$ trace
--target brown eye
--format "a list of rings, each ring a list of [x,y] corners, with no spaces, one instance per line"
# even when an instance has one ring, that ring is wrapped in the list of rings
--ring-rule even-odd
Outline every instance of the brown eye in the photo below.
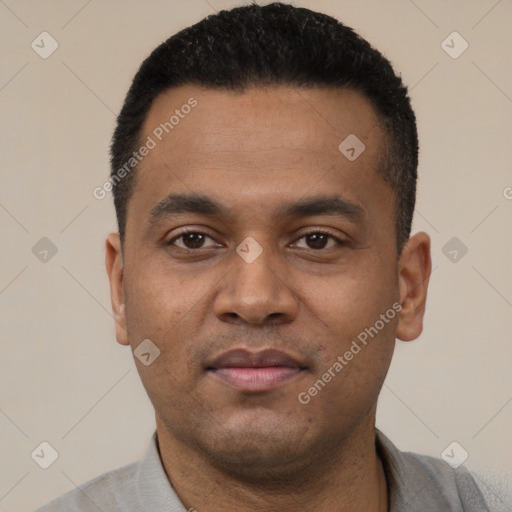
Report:
[[[337,245],[341,245],[344,243],[339,239],[328,232],[318,231],[314,231],[303,235],[297,240],[305,240],[306,246],[301,248],[311,249],[316,250],[328,249],[336,246]],[[333,241],[328,247],[329,240]],[[299,246],[296,242],[294,245]]]
[[[196,249],[203,248],[206,239],[214,240],[211,237],[201,232],[192,231],[183,233],[172,239],[169,243],[169,245],[175,245],[182,249]],[[181,241],[181,244],[176,243],[177,241]]]
[[[314,249],[324,249],[330,237],[329,236],[322,233],[312,233],[314,234],[309,234],[305,237],[309,246]]]

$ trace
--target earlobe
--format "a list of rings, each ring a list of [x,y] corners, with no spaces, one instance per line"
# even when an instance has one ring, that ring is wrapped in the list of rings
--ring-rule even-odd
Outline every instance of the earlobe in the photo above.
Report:
[[[118,342],[123,345],[129,345],[126,327],[125,300],[123,287],[124,271],[123,252],[120,238],[118,233],[111,233],[106,240],[106,248],[105,263],[110,285],[110,290],[112,309],[115,322],[116,338]]]
[[[410,238],[404,247],[399,262],[399,284],[400,302],[402,307],[397,328],[397,337],[403,341],[411,341],[417,338],[422,332],[428,286],[431,269],[430,238],[425,232],[419,232]]]

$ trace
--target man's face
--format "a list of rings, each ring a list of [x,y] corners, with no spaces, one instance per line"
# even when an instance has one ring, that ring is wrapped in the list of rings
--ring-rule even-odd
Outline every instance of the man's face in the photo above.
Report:
[[[153,102],[140,140],[144,143],[149,135],[156,143],[139,165],[134,193],[129,201],[124,256],[115,235],[111,234],[107,258],[117,316],[117,340],[134,348],[148,338],[161,352],[148,367],[135,359],[141,378],[156,411],[157,424],[175,439],[225,467],[282,467],[332,449],[360,426],[373,424],[377,397],[391,359],[401,315],[387,315],[382,327],[364,344],[357,338],[405,297],[408,285],[402,286],[396,248],[394,192],[376,172],[384,147],[384,135],[371,104],[360,94],[346,90],[303,90],[281,87],[248,90],[243,94],[185,86],[164,92]],[[345,154],[337,147],[353,133],[366,147],[354,161],[350,146]],[[205,208],[193,201],[173,202],[171,195],[201,197],[219,206]],[[361,350],[340,368],[334,365],[352,346],[355,339]],[[167,133],[160,128],[178,108],[180,120]],[[331,380],[307,392],[330,369]],[[193,108],[179,110],[192,97],[198,102]]]

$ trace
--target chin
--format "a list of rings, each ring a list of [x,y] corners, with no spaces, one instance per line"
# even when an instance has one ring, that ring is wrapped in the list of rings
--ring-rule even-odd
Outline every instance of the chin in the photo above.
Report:
[[[270,419],[261,417],[264,413],[260,412],[260,418],[233,421],[211,425],[204,429],[200,439],[195,439],[195,447],[200,449],[203,457],[206,456],[214,467],[238,480],[255,485],[268,485],[273,481],[279,480],[282,484],[287,478],[294,479],[311,464],[311,454],[318,454],[321,450],[322,436],[312,431],[309,424],[295,424],[288,422],[281,416]]]

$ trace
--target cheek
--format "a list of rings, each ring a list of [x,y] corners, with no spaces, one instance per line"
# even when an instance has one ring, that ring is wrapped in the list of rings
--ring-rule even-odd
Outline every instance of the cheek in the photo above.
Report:
[[[321,415],[328,403],[330,413],[338,416],[340,424],[352,418],[366,414],[375,404],[390,365],[395,343],[395,333],[398,318],[392,302],[390,290],[383,289],[377,295],[374,288],[372,293],[361,286],[347,287],[329,300],[329,306],[322,309],[324,315],[322,319],[324,336],[321,346],[321,364],[307,385],[319,389],[315,410]],[[324,388],[320,380],[327,383]]]
[[[129,278],[125,278],[125,284],[127,303],[132,319],[138,319],[137,324],[156,327],[175,323],[188,308],[187,303],[192,301],[193,297],[189,290],[190,284],[176,273],[167,271],[157,262],[151,262],[146,265],[140,264],[129,273]]]
[[[187,301],[183,300],[188,294],[176,293],[176,287],[170,279],[158,279],[155,275],[141,274],[128,286],[126,313],[128,338],[133,351],[135,363],[141,380],[156,410],[165,409],[177,411],[184,395],[190,393],[190,372],[189,363],[191,359],[192,347],[190,346],[188,333],[194,316]],[[142,359],[137,358],[137,347],[147,338],[155,345],[159,355],[149,365],[145,365]]]
[[[336,393],[330,399],[337,400],[336,392],[356,397],[374,397],[379,390],[389,367],[395,343],[395,337],[398,318],[398,283],[395,277],[393,263],[386,265],[374,260],[371,264],[352,269],[321,285],[316,282],[316,292],[312,314],[319,320],[318,324],[323,326],[323,341],[321,345],[321,359],[322,367],[318,373],[330,372],[336,374],[335,383],[327,394]],[[333,369],[335,362],[340,363]]]
[[[313,314],[325,321],[334,334],[339,335],[342,340],[355,336],[364,329],[374,324],[387,310],[391,308],[398,298],[398,283],[391,269],[365,267],[345,272],[324,282],[315,281],[314,285],[315,289],[314,304],[312,308]],[[389,331],[389,326],[391,322],[387,322],[385,330]],[[386,318],[391,321],[394,318]]]
[[[149,338],[160,349],[159,366],[165,366],[173,375],[182,374],[189,371],[194,349],[193,342],[198,339],[199,331],[204,323],[203,318],[206,313],[205,305],[212,283],[198,276],[185,278],[183,274],[154,262],[150,265],[140,266],[141,270],[131,273],[136,277],[126,280],[126,316],[129,342],[134,349],[142,340]]]

